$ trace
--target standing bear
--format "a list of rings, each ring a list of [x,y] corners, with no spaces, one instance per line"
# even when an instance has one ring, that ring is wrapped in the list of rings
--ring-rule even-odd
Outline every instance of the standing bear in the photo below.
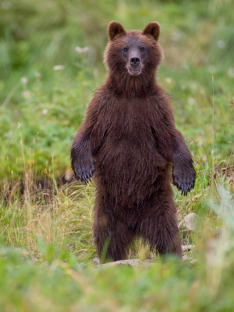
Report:
[[[158,84],[156,78],[156,72],[162,58],[162,51],[158,41],[160,30],[159,23],[151,22],[141,31],[135,30],[127,32],[119,22],[111,22],[108,29],[109,41],[105,53],[105,61],[108,71],[108,76],[105,83],[96,92],[88,107],[86,116],[74,139],[71,152],[72,166],[76,178],[82,181],[88,181],[94,173],[96,188],[96,196],[93,234],[99,257],[115,260],[120,260],[127,257],[128,248],[136,237],[142,237],[144,241],[149,243],[151,249],[160,254],[174,253],[181,257],[182,252],[181,243],[177,221],[177,213],[173,198],[171,183],[172,178],[175,186],[185,195],[194,187],[195,175],[192,158],[181,133],[176,129],[172,110],[169,99],[165,92]]]

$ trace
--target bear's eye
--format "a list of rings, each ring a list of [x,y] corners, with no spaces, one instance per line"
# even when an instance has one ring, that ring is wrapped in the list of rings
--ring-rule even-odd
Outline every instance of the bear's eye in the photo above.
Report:
[[[143,52],[145,51],[145,47],[141,46],[143,47],[140,47],[140,51]]]
[[[125,51],[123,52],[128,52],[128,48],[126,47],[125,46],[123,50]]]

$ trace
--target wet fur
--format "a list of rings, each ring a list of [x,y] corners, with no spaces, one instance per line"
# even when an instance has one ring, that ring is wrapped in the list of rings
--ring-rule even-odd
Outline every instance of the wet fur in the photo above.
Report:
[[[88,107],[85,119],[75,137],[71,151],[72,165],[76,178],[86,182],[93,174],[96,186],[96,193],[94,227],[94,237],[100,258],[106,247],[105,256],[114,260],[119,260],[127,257],[129,247],[135,238],[139,236],[149,243],[152,249],[161,254],[174,253],[181,256],[181,244],[177,222],[176,211],[171,184],[173,177],[173,183],[185,194],[194,186],[195,176],[191,155],[180,132],[176,129],[171,106],[167,95],[157,83],[155,74],[162,57],[162,51],[157,41],[159,34],[159,26],[155,23],[149,23],[143,31],[126,31],[119,23],[113,22],[109,27],[109,36],[110,40],[105,51],[105,60],[108,70],[108,76],[104,85],[97,90]],[[123,54],[123,48],[125,44],[137,46],[142,44],[146,47],[145,52],[140,55],[143,67],[141,75],[135,77],[129,75],[126,69],[126,58]]]

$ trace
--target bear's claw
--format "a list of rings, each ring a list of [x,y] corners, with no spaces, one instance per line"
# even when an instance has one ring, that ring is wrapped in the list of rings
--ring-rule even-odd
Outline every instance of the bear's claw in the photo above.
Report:
[[[83,182],[88,182],[91,178],[94,172],[95,172],[95,168],[94,164],[92,164],[90,169],[90,167],[85,167],[85,168],[80,167],[77,169],[78,168],[74,168],[75,177],[77,180],[81,180]]]
[[[184,169],[178,170],[173,170],[173,183],[180,191],[181,189],[181,194],[186,196],[189,191],[194,187],[196,174],[194,169],[193,167],[189,169],[188,169],[185,171]]]

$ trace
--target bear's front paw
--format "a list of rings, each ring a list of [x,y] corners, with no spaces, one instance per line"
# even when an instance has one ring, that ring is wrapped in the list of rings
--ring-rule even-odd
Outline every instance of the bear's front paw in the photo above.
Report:
[[[193,165],[188,166],[190,167],[184,166],[179,167],[175,167],[174,166],[172,175],[173,179],[173,183],[178,189],[182,191],[182,195],[187,195],[188,192],[193,188],[195,183],[196,173],[194,169]]]
[[[75,177],[77,180],[81,180],[83,182],[87,182],[92,176],[95,170],[95,166],[93,158],[91,154],[87,152],[88,153],[81,153],[80,150],[72,149],[71,154],[72,163],[71,161],[73,172],[74,170]]]
[[[95,166],[93,160],[91,161],[93,162],[87,163],[88,162],[84,163],[80,162],[80,164],[77,160],[73,165],[73,168],[75,176],[75,177],[77,180],[81,180],[83,182],[88,182],[92,176],[95,170]]]

